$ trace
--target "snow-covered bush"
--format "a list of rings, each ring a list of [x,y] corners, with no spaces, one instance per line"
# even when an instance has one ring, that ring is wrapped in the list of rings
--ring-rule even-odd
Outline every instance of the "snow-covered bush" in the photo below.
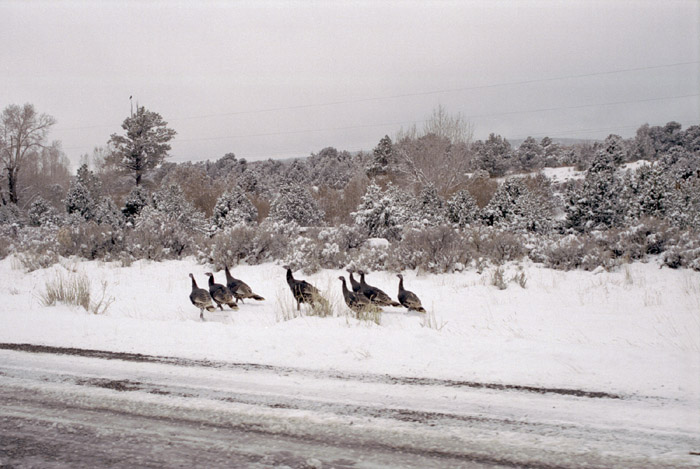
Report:
[[[420,230],[406,230],[401,240],[395,243],[390,252],[387,261],[387,267],[393,270],[419,269],[435,273],[451,272],[455,270],[461,270],[470,260],[470,254],[463,236],[450,226],[443,225],[441,226],[424,228]]]
[[[673,247],[662,255],[663,264],[671,268],[682,268],[680,267],[690,268],[697,271],[700,271],[700,240],[691,238],[686,239],[683,243]]]
[[[93,221],[68,224],[60,228],[56,235],[60,255],[67,257],[73,255],[82,257],[89,260],[97,259],[110,260],[116,260],[124,247],[124,237],[123,232],[119,229],[106,224],[99,224]]]
[[[125,231],[125,246],[127,253],[138,259],[148,259],[153,260],[174,259],[189,255],[195,255],[198,250],[198,246],[202,244],[202,235],[164,213],[149,206],[144,208],[136,220],[136,228]]]
[[[210,243],[207,262],[212,263],[216,270],[222,270],[225,266],[232,267],[237,265],[241,262],[245,261],[252,263],[257,260],[255,255],[256,249],[255,243],[257,231],[254,227],[243,224],[239,224],[219,232],[209,241]]]

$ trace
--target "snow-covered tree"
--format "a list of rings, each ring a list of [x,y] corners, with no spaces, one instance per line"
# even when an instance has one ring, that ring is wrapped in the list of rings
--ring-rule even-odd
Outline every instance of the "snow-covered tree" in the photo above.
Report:
[[[510,177],[506,179],[499,187],[493,197],[482,212],[482,217],[485,223],[490,226],[507,224],[512,223],[518,215],[518,200],[529,191],[521,178]]]
[[[471,195],[467,190],[461,190],[454,194],[447,202],[447,216],[449,221],[460,228],[463,228],[477,220],[479,216],[479,209],[475,199]]]
[[[475,154],[475,165],[477,169],[487,171],[491,177],[500,177],[504,175],[508,167],[512,149],[510,143],[504,138],[499,135],[491,133],[486,141],[476,141],[472,146],[472,150]]]
[[[519,169],[523,171],[528,172],[540,169],[544,166],[544,151],[540,144],[532,137],[527,137],[518,148],[515,155]]]
[[[258,211],[240,188],[236,188],[221,195],[215,204],[212,220],[214,225],[219,229],[223,229],[227,227],[231,227],[241,223],[251,223],[256,221],[258,216]]]
[[[670,181],[665,175],[661,165],[657,164],[640,166],[634,174],[630,174],[624,181],[624,186],[623,197],[627,199],[626,204],[628,208],[628,216],[634,220],[638,219],[643,216],[664,217],[670,204]]]
[[[405,192],[391,185],[385,192],[377,185],[372,182],[368,187],[357,210],[351,214],[357,224],[365,229],[369,237],[382,237],[390,239],[398,239],[404,224],[410,220],[413,209],[410,204],[415,203],[415,199]]]
[[[271,204],[269,216],[272,220],[289,222],[293,221],[302,226],[310,226],[319,225],[323,219],[323,213],[318,206],[317,202],[303,186],[298,184],[290,184],[281,188],[279,192]]]
[[[56,224],[59,219],[56,211],[46,200],[39,196],[32,203],[28,211],[28,217],[30,225],[35,226],[41,226],[49,224]]]
[[[380,175],[386,174],[390,164],[393,160],[393,144],[391,138],[386,134],[379,142],[377,146],[373,149],[372,159],[366,170],[367,175],[371,178]]]
[[[94,219],[97,201],[95,201],[85,185],[78,181],[73,181],[67,193],[65,201],[66,212],[69,214],[78,214],[86,220],[90,220]]]
[[[134,219],[139,215],[143,208],[151,203],[151,197],[147,190],[140,186],[135,186],[127,196],[125,202],[122,212],[126,220],[133,223]]]
[[[114,163],[134,178],[136,186],[140,184],[143,176],[146,172],[159,166],[167,156],[171,148],[169,141],[176,135],[176,131],[167,127],[167,123],[160,114],[147,110],[142,106],[138,106],[136,114],[125,119],[122,125],[125,135],[112,134],[108,143],[114,147]]]
[[[620,135],[610,134],[603,143],[603,149],[610,157],[615,165],[619,166],[625,162],[627,158],[626,153],[626,146],[624,140]]]
[[[414,208],[410,213],[410,221],[415,226],[436,226],[447,222],[445,204],[439,195],[437,190],[431,183],[422,188],[413,204]]]
[[[610,154],[604,151],[598,151],[592,163],[587,172],[580,189],[575,189],[567,194],[566,213],[566,225],[570,228],[580,231],[588,231],[608,228],[619,225],[626,209],[620,205],[621,184],[616,175],[615,164]]]
[[[99,224],[107,224],[116,227],[120,227],[124,225],[125,219],[122,213],[110,197],[105,197],[100,200],[95,209],[94,214],[94,220]]]
[[[153,195],[153,199],[152,210],[164,216],[166,220],[176,222],[185,228],[194,231],[205,232],[207,228],[207,224],[204,214],[196,209],[185,197],[181,188],[176,183],[157,190]],[[145,207],[137,219],[137,225],[147,216]]]

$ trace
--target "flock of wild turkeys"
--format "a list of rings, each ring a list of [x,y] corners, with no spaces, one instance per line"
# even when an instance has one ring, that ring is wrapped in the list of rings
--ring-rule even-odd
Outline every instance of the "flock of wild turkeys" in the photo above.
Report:
[[[342,283],[342,293],[347,306],[356,313],[371,312],[380,312],[383,306],[403,306],[413,311],[425,312],[417,295],[410,291],[404,289],[402,275],[398,274],[399,281],[398,288],[398,302],[392,300],[383,290],[365,283],[365,275],[364,271],[358,271],[360,278],[359,283],[353,276],[353,271],[348,269],[351,289],[347,288],[346,279],[342,276],[338,277]],[[233,277],[227,267],[225,267],[226,285],[220,284],[215,282],[213,273],[207,271],[209,291],[198,287],[192,273],[188,274],[192,281],[192,290],[190,296],[191,303],[200,309],[200,319],[204,319],[204,310],[211,312],[215,311],[217,305],[223,312],[223,305],[227,305],[232,309],[238,309],[238,301],[251,298],[259,301],[264,300],[262,296],[255,294],[247,283]],[[302,302],[314,306],[328,306],[328,301],[323,297],[318,289],[306,281],[294,279],[290,266],[284,266],[287,272],[286,278],[299,310]]]

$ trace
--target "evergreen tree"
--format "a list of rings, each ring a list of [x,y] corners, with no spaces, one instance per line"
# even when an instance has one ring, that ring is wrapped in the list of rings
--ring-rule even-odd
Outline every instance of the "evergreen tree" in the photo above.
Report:
[[[611,155],[604,151],[599,151],[587,172],[580,189],[574,190],[567,195],[566,218],[567,227],[580,231],[588,231],[609,228],[620,224],[625,209],[620,204],[621,185],[615,174],[615,165]]]
[[[527,137],[518,148],[516,152],[517,163],[520,170],[525,172],[529,172],[540,169],[544,166],[544,150],[536,140],[531,137]]]
[[[440,197],[436,189],[431,183],[422,188],[414,204],[415,209],[410,212],[410,220],[414,225],[425,226],[436,226],[447,222],[446,215],[445,203]]]
[[[520,178],[511,177],[507,179],[501,184],[492,198],[482,212],[482,217],[485,223],[489,226],[511,224],[518,215],[518,200],[527,193],[527,188]]]
[[[352,213],[355,223],[365,229],[369,237],[381,237],[389,239],[398,239],[405,223],[410,219],[413,208],[411,204],[416,201],[408,194],[392,185],[385,192],[377,185],[373,183],[368,186],[356,211]]]
[[[366,170],[367,176],[371,178],[380,175],[386,174],[390,164],[393,160],[393,144],[391,138],[386,134],[379,142],[377,146],[373,149],[372,159]]]
[[[214,208],[213,219],[213,224],[219,229],[223,229],[227,227],[232,227],[241,223],[251,223],[256,221],[258,216],[258,211],[249,199],[248,199],[240,188],[225,192],[219,197]]]
[[[91,196],[90,192],[84,184],[76,180],[71,183],[71,185],[66,196],[65,202],[66,212],[69,214],[77,214],[86,220],[92,220],[95,216],[95,210],[97,202]]]
[[[33,226],[41,226],[49,224],[57,224],[59,219],[55,209],[44,199],[42,197],[38,196],[32,203],[28,211],[29,224]]]
[[[125,205],[122,209],[122,213],[128,222],[133,223],[135,219],[147,205],[149,205],[151,198],[147,190],[140,186],[135,186],[127,196],[125,201]]]
[[[475,154],[475,164],[477,168],[488,172],[491,177],[499,177],[503,176],[508,168],[512,150],[509,142],[501,136],[491,133],[486,141],[478,141],[473,144],[472,148]]]
[[[94,215],[94,220],[100,224],[107,224],[113,227],[121,227],[124,225],[125,219],[121,211],[117,207],[110,197],[105,197],[97,204]]]
[[[290,184],[283,187],[272,202],[269,216],[272,220],[289,222],[293,221],[302,226],[312,226],[319,225],[323,219],[323,213],[318,206],[316,201],[302,185],[296,184]]]
[[[203,213],[199,211],[186,199],[182,190],[178,184],[172,184],[157,191],[153,194],[153,199],[152,206],[142,209],[139,219],[143,219],[147,213],[156,212],[169,221],[178,223],[183,227],[189,230],[201,232],[206,232],[207,228],[206,220]],[[146,210],[151,207],[153,210]]]
[[[464,228],[475,221],[476,221],[479,216],[479,209],[475,200],[467,190],[461,190],[454,194],[447,202],[447,216],[449,221],[460,228]]]
[[[147,110],[141,105],[135,114],[125,119],[122,125],[126,135],[112,134],[108,143],[115,149],[112,158],[115,164],[123,170],[131,174],[137,186],[141,183],[142,177],[146,172],[159,166],[167,156],[171,148],[168,142],[176,135],[175,130],[168,128],[166,123],[160,114]]]
[[[624,140],[619,135],[611,134],[605,140],[603,144],[603,149],[610,157],[615,165],[618,166],[622,165],[627,159],[626,154],[626,146]]]

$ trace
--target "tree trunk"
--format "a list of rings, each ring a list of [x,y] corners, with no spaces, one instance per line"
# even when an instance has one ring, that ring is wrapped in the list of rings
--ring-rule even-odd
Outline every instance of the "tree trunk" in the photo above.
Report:
[[[10,203],[14,203],[15,205],[18,203],[18,199],[16,189],[16,171],[13,167],[13,169],[8,169],[8,185],[9,199]]]

